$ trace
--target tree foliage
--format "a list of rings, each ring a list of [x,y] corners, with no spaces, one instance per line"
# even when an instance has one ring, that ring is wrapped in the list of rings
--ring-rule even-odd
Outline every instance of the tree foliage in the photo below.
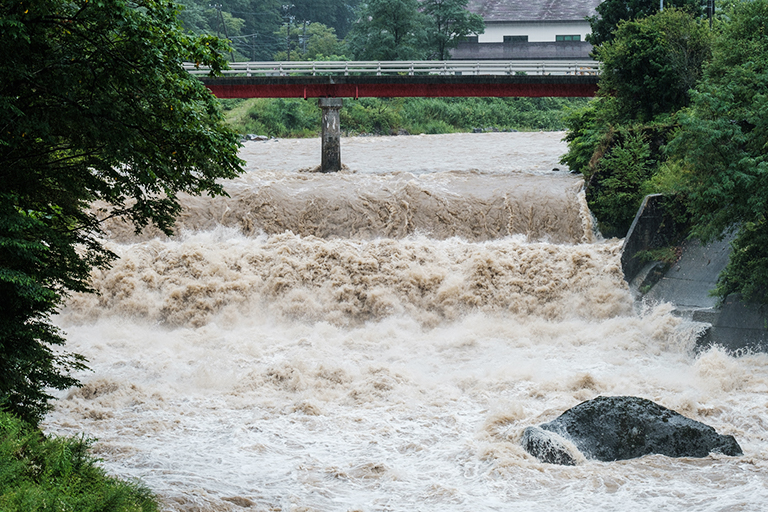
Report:
[[[456,47],[460,40],[471,34],[479,34],[485,31],[485,26],[483,18],[476,14],[470,13],[467,9],[468,0],[421,0],[422,11],[427,17],[426,21],[427,25],[427,45],[431,52],[430,58],[441,60],[446,60],[450,58],[449,50]]]
[[[369,0],[360,4],[358,19],[347,38],[349,48],[357,59],[366,60],[387,60],[448,59],[450,49],[455,47],[461,39],[470,34],[483,33],[484,23],[481,17],[466,10],[468,0]]]
[[[334,29],[320,23],[307,23],[297,26],[291,25],[290,35],[288,35],[288,26],[284,25],[276,34],[282,41],[287,41],[286,45],[290,50],[290,55],[285,48],[274,54],[274,60],[289,60],[293,61],[302,60],[323,60],[331,57],[335,60],[343,60],[346,49],[344,43],[337,38]]]
[[[729,229],[738,229],[733,255],[717,291],[722,296],[734,292],[742,292],[749,298],[768,302],[768,246],[764,243],[768,238],[766,218],[768,211],[768,0],[756,0],[739,4],[729,14],[729,19],[715,45],[711,64],[706,68],[704,78],[693,95],[692,106],[681,115],[682,128],[671,144],[672,158],[681,170],[681,178],[685,181],[690,208],[698,220],[694,233],[706,241],[720,236]]]
[[[594,162],[586,193],[591,210],[600,221],[601,232],[606,236],[623,236],[628,230],[634,218],[643,196],[642,184],[653,176],[657,162],[658,147],[652,147],[653,130],[648,126],[640,125],[608,132],[603,143],[606,148],[605,154]]]
[[[236,60],[307,59],[305,48],[310,38],[306,33],[310,27],[326,27],[323,34],[312,34],[311,39],[323,39],[324,49],[316,51],[320,58],[335,56],[342,57],[347,53],[346,42],[359,59],[392,60],[423,59],[448,59],[450,50],[464,37],[485,30],[482,18],[465,10],[469,0],[293,0],[289,3],[278,0],[219,0],[216,4],[205,0],[179,0],[183,7],[180,17],[185,27],[199,34],[209,34],[228,38],[235,50],[230,56]],[[328,46],[332,45],[329,28],[336,38],[335,44],[341,47],[329,53]]]
[[[568,145],[568,151],[561,159],[561,163],[566,164],[570,169],[580,172],[589,178],[591,163],[601,142],[609,132],[617,116],[612,112],[615,108],[615,98],[609,97],[598,97],[592,99],[585,105],[580,106],[567,112],[564,118],[564,122],[566,129],[566,134],[564,138]]]
[[[569,130],[566,136],[569,148],[562,161],[574,169],[581,171],[587,179],[588,204],[597,217],[599,226],[606,236],[624,236],[631,223],[651,180],[664,160],[663,149],[676,127],[676,112],[690,103],[690,90],[702,76],[702,68],[711,55],[712,37],[707,24],[683,10],[670,8],[643,19],[620,22],[611,41],[605,42],[594,51],[602,63],[599,96],[584,109],[573,113],[566,120]],[[642,145],[636,141],[642,140],[649,145],[650,158]]]
[[[614,33],[620,22],[639,19],[650,16],[659,12],[660,6],[659,0],[605,0],[596,7],[597,14],[587,18],[591,26],[591,33],[587,36],[587,41],[596,46],[611,41],[615,37]],[[687,11],[692,15],[698,17],[702,12],[702,0],[664,0],[665,8],[681,8]]]
[[[618,115],[623,119],[651,120],[659,114],[674,112],[687,105],[690,101],[689,90],[693,88],[701,77],[703,63],[709,59],[711,51],[711,35],[707,25],[684,11],[676,9],[667,9],[663,12],[640,20],[620,22],[614,33],[614,38],[595,49],[598,60],[602,61],[600,85],[602,95],[615,96],[619,105]]]
[[[48,407],[47,387],[62,389],[77,383],[68,372],[83,368],[83,357],[52,350],[65,342],[61,334],[48,320],[70,291],[87,291],[90,268],[107,264],[113,256],[99,243],[100,223],[107,215],[125,217],[139,228],[151,222],[168,233],[179,210],[179,192],[223,194],[219,178],[234,177],[240,170],[237,135],[224,125],[214,97],[182,68],[184,60],[208,65],[217,71],[224,63],[221,54],[228,49],[214,37],[190,37],[177,22],[175,5],[155,0],[40,0],[0,3],[0,42],[4,48],[0,61],[0,121],[0,406],[36,423]],[[108,205],[108,210],[90,207],[93,203]]]
[[[358,20],[352,28],[348,37],[348,44],[357,59],[364,60],[411,60],[423,58],[424,54],[425,22],[424,16],[419,10],[419,0],[370,0],[361,4],[358,14]]]
[[[279,48],[280,41],[273,34],[285,21],[281,0],[219,0],[213,4],[207,0],[178,0],[181,10],[178,17],[185,29],[201,35],[212,35],[229,38],[235,50],[233,54],[236,60],[269,60]]]
[[[307,22],[320,23],[332,28],[342,38],[346,35],[356,19],[355,14],[355,10],[360,2],[360,0],[292,0],[291,14],[300,22]]]
[[[222,0],[212,3],[208,0],[177,0],[182,7],[179,17],[185,28],[197,34],[214,35],[228,38],[235,50],[231,56],[236,60],[272,60],[276,52],[287,52],[285,32],[290,29],[291,34],[299,27],[318,23],[333,29],[338,38],[344,38],[355,19],[355,10],[360,0],[293,0],[287,3],[280,0]],[[278,32],[283,31],[282,38]]]

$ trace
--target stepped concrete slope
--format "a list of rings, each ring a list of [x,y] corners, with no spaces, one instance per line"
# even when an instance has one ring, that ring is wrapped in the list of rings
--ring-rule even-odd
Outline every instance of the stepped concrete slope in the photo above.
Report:
[[[638,252],[657,248],[669,243],[671,222],[660,217],[659,206],[660,196],[650,196],[645,199],[625,240],[622,259],[626,277],[638,295],[655,302],[668,302],[674,305],[678,313],[695,321],[708,323],[712,326],[703,334],[698,343],[700,349],[717,343],[732,352],[744,350],[768,351],[768,307],[744,302],[736,295],[729,296],[721,306],[709,293],[715,287],[718,275],[727,265],[731,249],[730,238],[704,245],[694,239],[684,242],[680,258],[666,271],[660,263],[650,263],[638,270],[638,262],[635,256]]]

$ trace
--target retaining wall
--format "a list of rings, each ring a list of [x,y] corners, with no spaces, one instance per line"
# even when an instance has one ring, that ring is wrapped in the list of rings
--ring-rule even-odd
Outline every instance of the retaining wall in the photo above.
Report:
[[[667,215],[663,210],[664,198],[660,195],[652,195],[645,198],[624,241],[621,260],[626,279],[644,300],[672,303],[679,315],[712,325],[700,338],[697,345],[700,350],[714,344],[722,346],[732,353],[740,353],[746,350],[768,352],[768,306],[743,302],[739,296],[731,295],[721,305],[710,293],[717,283],[717,277],[728,263],[733,235],[705,246],[696,240],[685,240],[681,245],[682,252],[680,258],[668,268],[660,269],[657,262],[658,280],[645,277],[654,271],[654,262],[647,263],[636,256],[640,252],[664,247],[680,239],[684,229]]]

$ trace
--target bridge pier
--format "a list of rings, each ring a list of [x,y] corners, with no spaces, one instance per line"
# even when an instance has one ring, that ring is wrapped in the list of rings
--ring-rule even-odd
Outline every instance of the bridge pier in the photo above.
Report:
[[[341,162],[340,139],[341,135],[340,124],[340,110],[343,106],[343,102],[342,98],[320,98],[318,103],[322,111],[321,134],[321,141],[322,145],[321,154],[321,173],[336,172],[341,171]]]

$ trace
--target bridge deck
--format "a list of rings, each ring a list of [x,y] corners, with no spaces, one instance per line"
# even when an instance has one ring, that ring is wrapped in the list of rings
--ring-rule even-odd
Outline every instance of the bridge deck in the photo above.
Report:
[[[229,69],[223,71],[224,77],[216,78],[203,77],[209,71],[190,64],[186,66],[190,73],[200,76],[207,87],[219,98],[291,97],[296,98],[341,97],[513,97],[517,96],[538,97],[592,97],[597,90],[599,67],[595,61],[444,61],[300,62],[253,62],[231,63]]]

